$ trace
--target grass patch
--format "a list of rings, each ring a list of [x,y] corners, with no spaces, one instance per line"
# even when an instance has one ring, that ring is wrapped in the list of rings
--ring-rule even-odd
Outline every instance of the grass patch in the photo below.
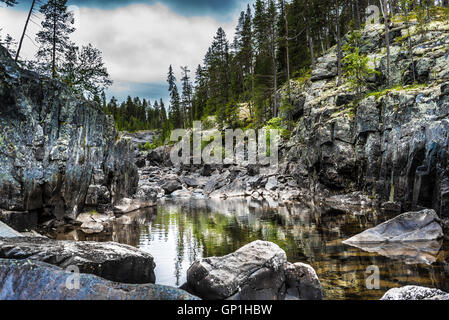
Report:
[[[382,90],[382,91],[368,93],[365,97],[365,98],[373,96],[377,99],[387,95],[388,93],[393,92],[406,91],[410,91],[416,89],[423,88],[427,87],[427,84],[413,84],[405,86],[401,85],[397,85],[391,88]]]

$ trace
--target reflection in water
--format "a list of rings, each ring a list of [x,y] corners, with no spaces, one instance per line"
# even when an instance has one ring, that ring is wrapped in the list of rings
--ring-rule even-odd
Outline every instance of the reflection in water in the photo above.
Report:
[[[80,236],[81,231],[77,232],[76,239],[73,234],[58,235],[58,239],[62,237],[81,240],[107,241],[111,240],[137,246],[153,255],[155,259],[157,283],[175,286],[182,285],[186,280],[186,271],[194,261],[203,257],[226,255],[257,239],[275,242],[284,249],[290,262],[306,262],[314,267],[323,285],[325,297],[329,299],[379,299],[389,288],[412,284],[438,288],[449,292],[449,267],[448,244],[438,242],[431,246],[402,248],[392,247],[361,249],[342,244],[343,240],[385,221],[392,217],[372,212],[362,215],[344,215],[326,214],[316,207],[300,204],[272,207],[268,202],[256,202],[249,200],[186,200],[174,202],[165,201],[159,204],[156,214],[150,211],[134,214],[133,218],[136,222],[129,225],[114,225],[108,234],[100,236]],[[381,290],[366,290],[367,266],[376,265],[380,268]]]
[[[441,249],[443,244],[443,240],[435,241],[410,242],[398,243],[397,242],[391,243],[380,243],[376,244],[372,243],[366,243],[360,244],[350,243],[349,245],[356,247],[368,252],[373,252],[392,259],[401,261],[407,264],[426,264],[430,265],[436,262],[437,256]]]

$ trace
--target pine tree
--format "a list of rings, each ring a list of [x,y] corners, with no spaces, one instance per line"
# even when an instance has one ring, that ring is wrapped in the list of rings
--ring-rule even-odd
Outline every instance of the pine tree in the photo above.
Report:
[[[11,7],[17,4],[18,3],[17,0],[0,0],[0,2],[2,2],[6,4],[7,6],[11,6]]]
[[[192,107],[192,97],[193,91],[192,86],[189,75],[190,71],[186,65],[185,67],[181,67],[182,73],[182,77],[181,81],[182,85],[182,95],[181,102],[183,113],[183,117],[184,129],[193,122]]]
[[[176,78],[173,72],[172,66],[170,64],[167,80],[168,84],[169,82],[170,104],[169,115],[169,119],[174,128],[183,128],[183,119],[181,109],[181,105],[180,98],[176,83]]]
[[[75,29],[69,25],[73,23],[73,17],[71,13],[67,12],[67,0],[49,0],[46,4],[41,7],[40,11],[44,17],[42,24],[42,29],[37,35],[37,41],[40,45],[37,55],[38,60],[42,63],[42,71],[50,70],[52,78],[56,78],[62,61],[63,61],[65,55],[73,45],[69,39],[69,35],[75,31]]]
[[[366,84],[366,78],[371,75],[377,73],[375,70],[369,67],[369,58],[364,54],[360,54],[360,47],[362,43],[361,37],[361,33],[358,31],[352,31],[349,36],[347,42],[343,48],[344,53],[345,51],[345,56],[342,61],[343,63],[343,69],[346,77],[351,84],[352,88],[356,90],[358,96],[362,95],[362,91]]]
[[[82,47],[81,50],[76,46],[71,46],[65,54],[65,58],[62,64],[60,72],[62,80],[71,86],[75,92],[82,94],[82,93],[86,93],[90,95],[97,95],[99,94],[112,84],[109,74],[102,59],[101,52],[90,44]]]

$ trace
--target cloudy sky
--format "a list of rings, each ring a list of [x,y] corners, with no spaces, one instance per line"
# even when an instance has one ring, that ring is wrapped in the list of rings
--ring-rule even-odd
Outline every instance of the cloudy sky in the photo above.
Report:
[[[122,101],[129,95],[155,100],[161,98],[167,99],[166,74],[171,63],[180,79],[180,66],[189,66],[193,77],[195,68],[200,63],[218,28],[223,27],[230,40],[233,36],[239,12],[245,9],[249,0],[81,0],[69,0],[68,4],[75,14],[77,31],[72,35],[72,40],[80,45],[91,43],[102,51],[104,60],[115,84],[107,92],[108,98],[115,96]],[[10,33],[15,39],[19,39],[31,0],[19,0],[20,5],[12,9],[0,4],[0,25],[2,37]],[[36,51],[35,34],[40,28],[39,17],[33,17],[33,21],[30,25],[27,38],[24,43],[23,56],[31,59]]]

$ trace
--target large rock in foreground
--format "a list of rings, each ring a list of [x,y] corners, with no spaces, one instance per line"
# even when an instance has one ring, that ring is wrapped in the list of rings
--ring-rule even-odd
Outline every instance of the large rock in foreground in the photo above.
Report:
[[[69,273],[58,267],[44,263],[35,261],[26,261],[8,260],[0,259],[0,300],[197,300],[197,298],[180,289],[151,284],[139,285],[122,284],[108,281],[94,275],[82,274],[79,275],[79,289],[69,289],[77,283],[73,278],[73,274]]]
[[[93,274],[109,280],[118,282],[139,284],[146,283],[155,283],[155,276],[154,271],[155,265],[153,257],[149,254],[130,246],[116,243],[77,242],[73,241],[58,241],[44,238],[40,238],[20,237],[22,238],[0,238],[0,258],[21,260],[25,259],[41,261],[66,269],[70,266],[77,266],[81,273]]]
[[[447,293],[437,289],[415,286],[404,286],[406,287],[396,288],[390,289],[380,300],[449,300],[449,293]]]
[[[443,237],[443,231],[438,217],[435,211],[427,209],[419,212],[411,212],[403,214],[391,220],[385,222],[371,229],[365,231],[343,242],[346,244],[375,243],[396,242],[427,241],[437,240]]]
[[[322,299],[322,292],[321,285],[312,267],[302,264],[291,264],[287,262],[286,253],[274,243],[262,241],[256,241],[245,246],[233,253],[223,257],[216,257],[206,258],[195,262],[189,269],[187,273],[187,283],[184,287],[191,293],[204,299],[213,300],[231,299],[236,300],[281,300],[286,298],[291,299]]]

